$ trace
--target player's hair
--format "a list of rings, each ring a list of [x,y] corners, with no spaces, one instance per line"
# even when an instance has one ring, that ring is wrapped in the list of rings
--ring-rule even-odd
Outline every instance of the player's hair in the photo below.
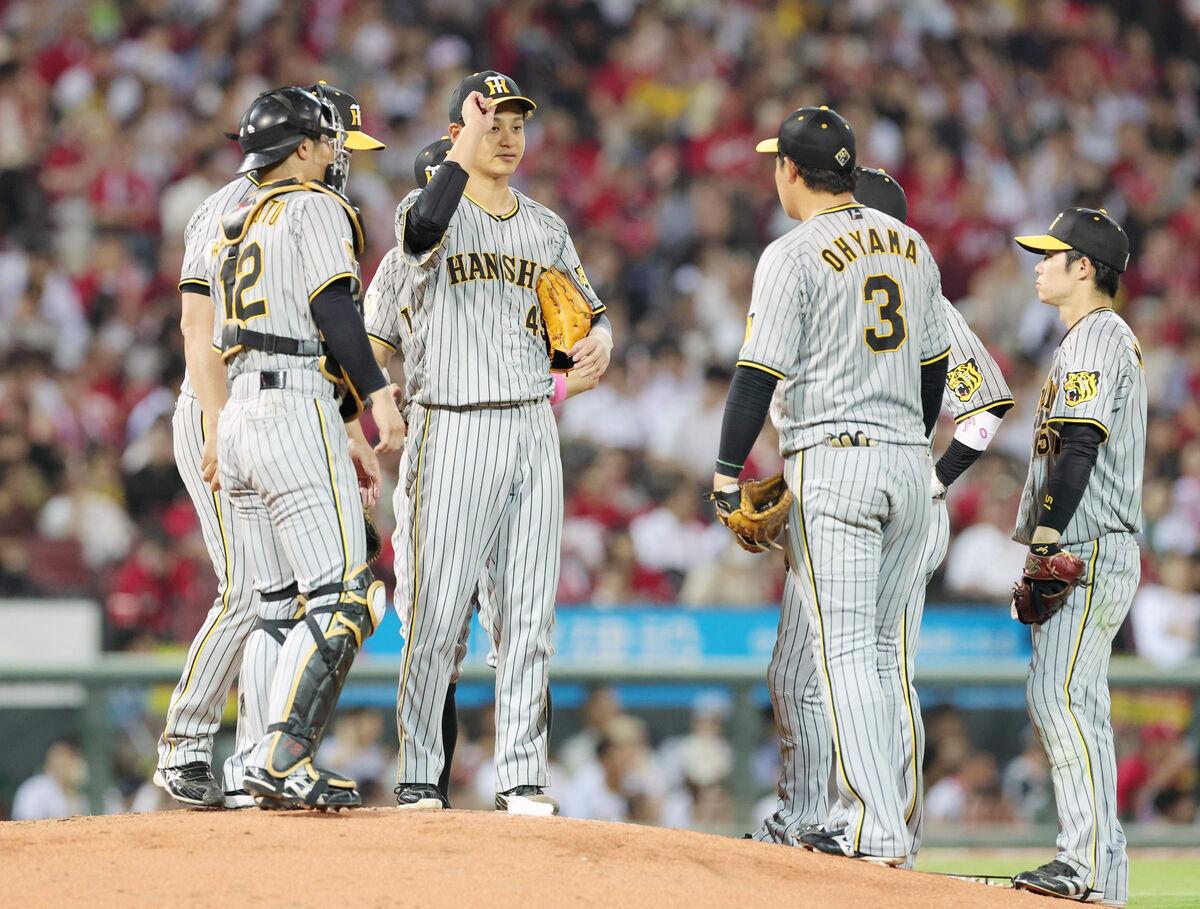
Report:
[[[1076,262],[1086,257],[1093,266],[1093,279],[1096,289],[1111,298],[1115,298],[1119,289],[1120,275],[1116,270],[1094,259],[1075,249],[1066,250],[1066,257],[1065,268],[1069,268]]]
[[[853,192],[857,184],[857,170],[853,168],[843,173],[794,163],[798,172],[805,185],[810,191],[827,193],[837,195],[849,192]],[[788,156],[782,154],[778,155],[781,159]]]

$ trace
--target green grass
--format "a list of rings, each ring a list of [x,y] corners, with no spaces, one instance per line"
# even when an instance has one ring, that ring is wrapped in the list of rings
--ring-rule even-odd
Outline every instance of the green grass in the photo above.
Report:
[[[1126,909],[1200,909],[1200,850],[1134,850],[1131,856],[1130,899]],[[920,852],[916,870],[923,871],[987,875],[1010,875],[1038,866],[1052,857],[1049,851],[1003,850],[927,849]]]

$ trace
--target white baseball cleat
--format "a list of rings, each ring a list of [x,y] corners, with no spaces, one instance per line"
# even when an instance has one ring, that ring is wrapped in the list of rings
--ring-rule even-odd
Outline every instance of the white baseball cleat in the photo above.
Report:
[[[555,799],[544,793],[541,787],[526,785],[516,787],[503,793],[497,794],[495,802],[496,810],[505,811],[512,815],[539,816],[553,816],[559,813],[559,805]]]

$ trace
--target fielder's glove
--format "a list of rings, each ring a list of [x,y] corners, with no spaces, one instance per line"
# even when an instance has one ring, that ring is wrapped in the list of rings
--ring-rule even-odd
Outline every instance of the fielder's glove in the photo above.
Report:
[[[1025,563],[1022,579],[1013,588],[1012,605],[1012,616],[1025,624],[1040,625],[1062,609],[1071,590],[1080,583],[1086,568],[1084,562],[1072,553],[1062,549],[1055,543],[1032,544]]]
[[[548,269],[537,278],[535,288],[550,349],[552,371],[567,372],[575,365],[567,352],[590,332],[593,314],[589,301],[569,277],[558,269]]]
[[[740,546],[750,552],[762,552],[770,548],[783,549],[776,540],[786,527],[788,515],[793,496],[783,480],[782,473],[760,480],[746,480],[736,484],[730,484],[703,497],[715,503],[717,517],[735,536]]]
[[[363,517],[365,526],[367,547],[367,565],[373,564],[379,557],[382,551],[382,547],[383,541],[380,533],[369,513],[364,511]]]

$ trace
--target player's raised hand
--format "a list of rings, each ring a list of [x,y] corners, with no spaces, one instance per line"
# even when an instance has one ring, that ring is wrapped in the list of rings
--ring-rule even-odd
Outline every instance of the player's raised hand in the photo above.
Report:
[[[371,394],[372,414],[380,433],[380,440],[373,450],[377,453],[384,453],[399,450],[403,444],[406,432],[406,425],[396,406],[389,388],[385,387]]]
[[[598,379],[604,375],[610,361],[613,341],[606,331],[596,331],[576,343],[568,352],[576,365],[571,372],[585,379]]]
[[[480,91],[470,93],[464,101],[461,111],[464,127],[469,128],[474,125],[480,125],[486,130],[491,128],[494,120],[494,109]]]

